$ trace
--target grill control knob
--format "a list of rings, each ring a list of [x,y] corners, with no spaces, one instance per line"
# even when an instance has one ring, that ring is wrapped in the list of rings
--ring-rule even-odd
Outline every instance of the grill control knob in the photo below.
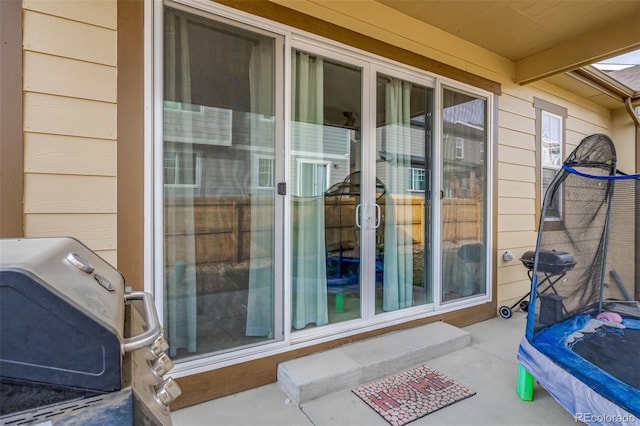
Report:
[[[169,346],[168,342],[165,340],[163,336],[159,336],[149,348],[154,357],[154,358],[159,357],[165,352],[168,350]]]
[[[156,388],[156,393],[155,397],[157,401],[162,405],[160,406],[168,407],[169,404],[181,395],[182,391],[179,385],[174,379],[170,377],[165,380],[159,385]]]
[[[154,361],[152,366],[152,370],[156,376],[160,378],[169,371],[173,368],[173,363],[168,355],[163,353]]]

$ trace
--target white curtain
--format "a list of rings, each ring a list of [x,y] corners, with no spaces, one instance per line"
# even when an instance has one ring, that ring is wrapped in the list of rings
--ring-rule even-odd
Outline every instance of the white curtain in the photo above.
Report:
[[[274,282],[273,253],[274,248],[273,229],[273,205],[274,197],[273,190],[257,190],[257,164],[251,171],[253,189],[251,196],[251,237],[249,282],[247,312],[246,335],[273,338],[274,316],[274,299],[273,286]],[[273,75],[274,65],[273,45],[257,41],[253,46],[250,60],[249,77],[251,101],[251,147],[269,147],[273,153],[274,141],[274,124],[261,118],[262,113],[273,111],[274,87]]]
[[[326,269],[324,186],[324,182],[318,182],[320,194],[294,194],[293,203],[292,246],[292,326],[298,330],[312,323],[318,326],[328,324]],[[323,60],[303,52],[297,52],[292,60],[292,125],[293,149],[309,148],[318,153],[323,154]],[[300,182],[302,188],[309,182]],[[298,198],[294,195],[305,195]]]
[[[401,228],[403,224],[411,225],[411,205],[406,195],[411,164],[410,111],[411,84],[398,79],[392,79],[386,83],[386,134],[385,143],[389,161],[386,171],[386,182],[387,190],[385,198],[383,301],[383,310],[391,311],[413,306],[413,261],[412,236]]]
[[[196,352],[197,313],[196,298],[196,256],[194,226],[194,189],[168,185],[165,189],[165,207],[164,211],[166,227],[165,248],[165,268],[167,272],[165,298],[165,334],[170,346],[170,355],[175,356],[178,349],[184,348],[189,352]],[[166,13],[165,34],[165,99],[190,104],[191,100],[189,41],[188,35],[187,18],[171,13]],[[195,170],[192,145],[188,143],[180,143],[170,150],[165,146],[165,157],[170,160],[175,160],[174,167],[176,174],[178,169]],[[180,124],[181,128],[190,130],[193,125],[188,114]]]

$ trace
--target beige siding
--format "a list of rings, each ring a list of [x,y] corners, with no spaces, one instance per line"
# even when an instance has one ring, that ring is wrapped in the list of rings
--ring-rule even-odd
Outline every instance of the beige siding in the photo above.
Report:
[[[55,135],[42,133],[26,133],[24,139],[25,155],[29,160],[25,167],[25,172],[32,173],[51,173],[62,174],[116,176],[116,140],[104,139],[95,139],[79,137]]]
[[[535,136],[531,134],[516,131],[502,127],[497,128],[498,134],[498,139],[502,142],[500,146],[506,146],[534,151],[535,149]]]
[[[527,198],[514,198],[500,197],[498,201],[498,214],[523,215],[530,215],[534,208],[534,200]]]
[[[116,133],[116,104],[82,99],[48,95],[37,93],[26,93],[24,99],[24,130],[28,132],[108,139],[115,139]]]
[[[23,27],[24,155],[25,189],[24,198],[25,236],[55,236],[66,235],[76,237],[115,265],[116,258],[116,164],[117,142],[116,122],[117,46],[117,2],[113,0],[80,1],[68,0],[24,0],[23,5]]]
[[[27,214],[62,213],[76,214],[89,213],[116,213],[116,194],[115,177],[107,177],[76,175],[52,174],[30,174],[26,174],[24,207]]]
[[[507,232],[499,233],[498,238],[497,246],[498,250],[505,251],[510,250],[515,248],[534,247],[536,243],[537,234],[533,232],[529,231],[520,231],[516,232]]]
[[[112,103],[116,101],[116,94],[117,72],[115,67],[80,61],[73,59],[58,57],[35,52],[25,52],[24,59],[24,89],[29,92],[44,93],[84,99],[99,100]]]
[[[528,182],[536,182],[535,167],[530,167],[530,166],[511,163],[503,162],[498,164],[498,174],[506,180],[510,180]]]
[[[60,214],[49,213],[45,214],[32,214],[27,216],[27,225],[32,232],[41,236],[48,236],[71,235],[96,250],[116,250],[116,236],[115,231],[116,219],[113,214],[88,214],[82,213],[73,215],[73,222],[70,222],[67,214]]]
[[[117,55],[116,45],[117,41],[117,34],[115,30],[96,26],[63,18],[25,10],[24,17],[24,32],[23,45],[25,50],[52,54],[58,56],[107,65],[115,66]]]
[[[23,0],[23,9],[27,10],[36,11],[46,14],[65,18],[75,21],[103,27],[114,30],[116,29],[117,21],[117,2],[109,0],[63,0],[59,1],[45,0]]]

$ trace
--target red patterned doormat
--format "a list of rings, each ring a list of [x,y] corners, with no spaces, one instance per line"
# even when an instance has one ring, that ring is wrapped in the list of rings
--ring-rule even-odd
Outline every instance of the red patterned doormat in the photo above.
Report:
[[[474,395],[474,391],[461,385],[442,374],[424,365],[400,374],[388,377],[372,383],[360,386],[351,391],[370,406],[388,422],[394,426],[401,426],[454,403]]]

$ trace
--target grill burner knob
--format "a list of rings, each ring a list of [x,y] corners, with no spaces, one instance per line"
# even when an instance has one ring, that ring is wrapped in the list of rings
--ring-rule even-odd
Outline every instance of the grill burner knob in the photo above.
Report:
[[[156,393],[155,397],[160,404],[165,407],[168,407],[169,404],[181,395],[182,391],[180,387],[174,379],[170,377],[162,382],[161,384],[156,387]]]
[[[165,340],[163,336],[159,336],[149,348],[154,357],[155,358],[159,357],[165,352],[168,350],[169,346],[168,342]]]
[[[173,363],[169,356],[163,353],[155,360],[152,366],[152,370],[156,376],[160,378],[169,371],[173,368]]]

